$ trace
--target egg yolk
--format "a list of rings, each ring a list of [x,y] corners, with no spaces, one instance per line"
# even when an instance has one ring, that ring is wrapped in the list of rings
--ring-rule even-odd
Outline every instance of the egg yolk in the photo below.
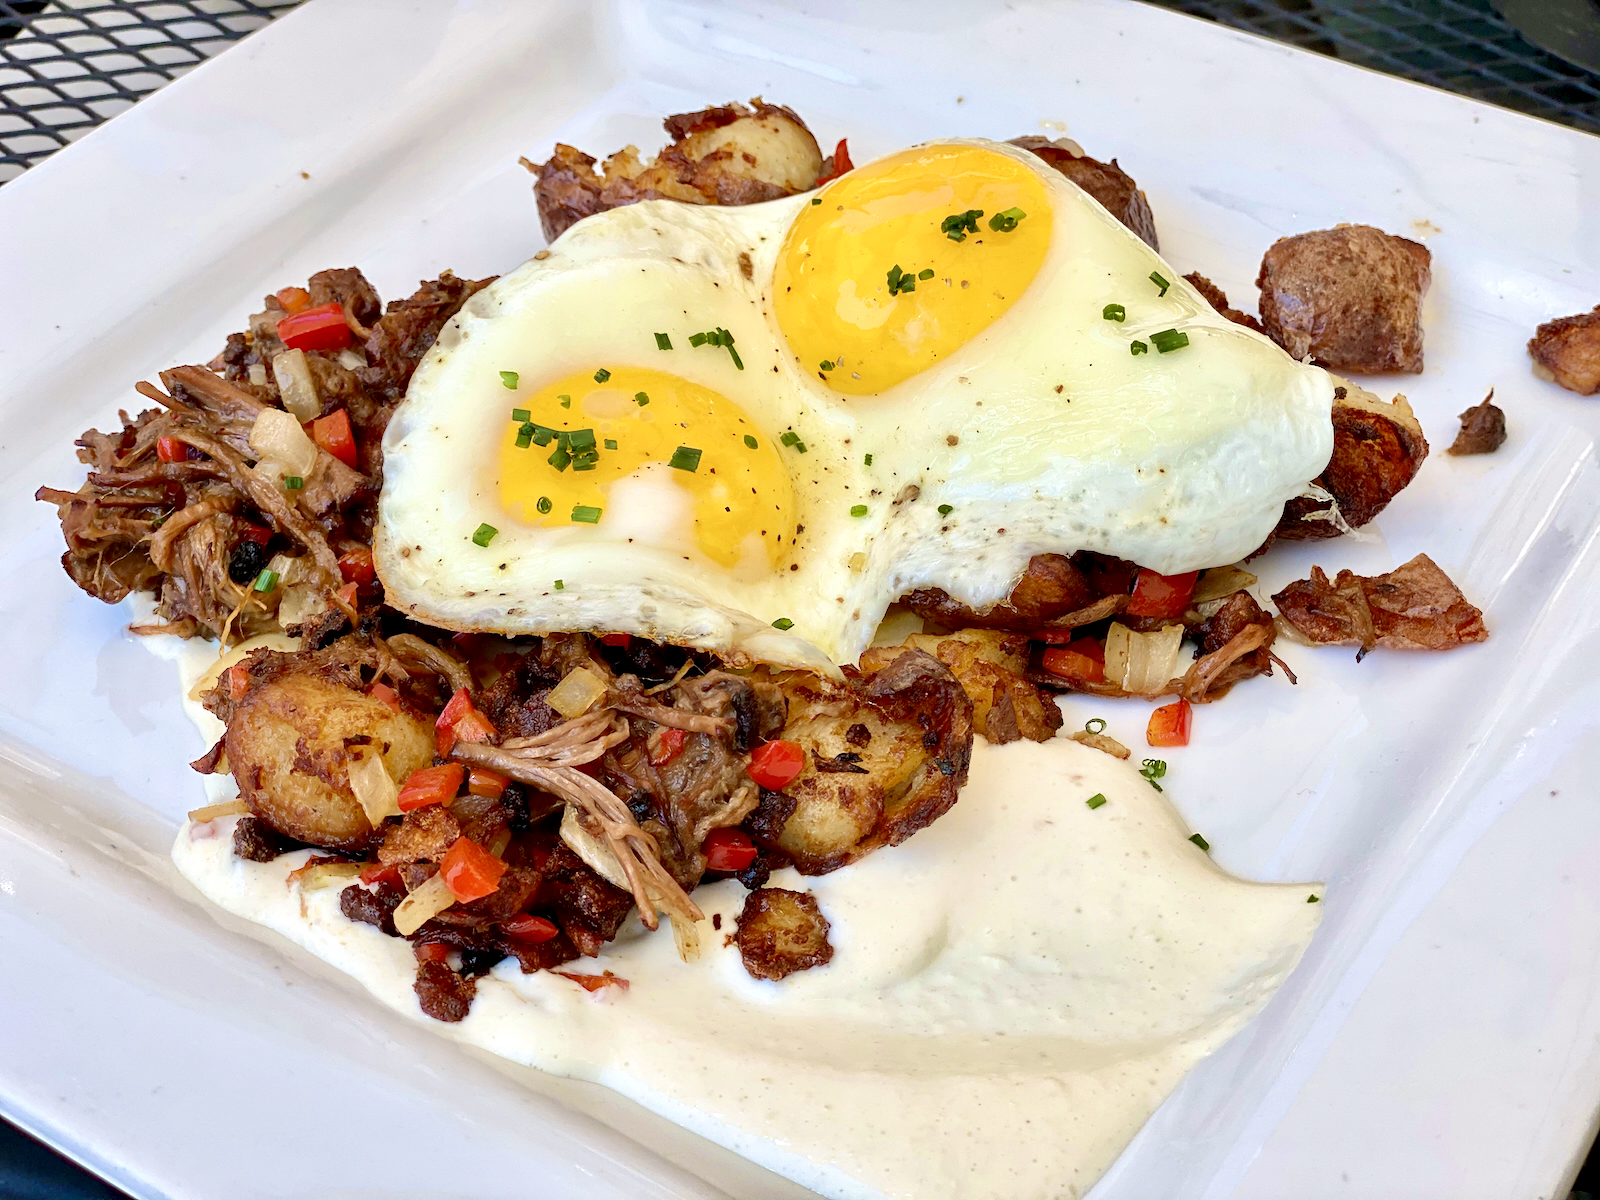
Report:
[[[507,395],[509,414],[499,458],[499,488],[503,508],[524,523],[545,526],[600,524],[612,485],[648,464],[666,464],[670,479],[693,497],[695,542],[710,559],[731,568],[760,546],[772,567],[780,565],[795,538],[792,486],[775,444],[738,405],[715,392],[677,376],[650,369],[621,367],[575,374],[549,384],[528,397]]]
[[[1047,188],[1035,170],[1020,160],[980,145],[934,145],[906,151],[844,175],[802,207],[787,236],[775,273],[775,318],[799,365],[847,395],[876,394],[929,368],[989,326],[1019,299],[1042,265],[1051,240],[1052,219]]]

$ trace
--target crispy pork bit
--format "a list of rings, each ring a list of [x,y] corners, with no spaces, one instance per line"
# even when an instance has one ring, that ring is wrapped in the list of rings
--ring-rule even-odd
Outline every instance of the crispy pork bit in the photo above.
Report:
[[[816,140],[799,116],[787,108],[767,104],[758,97],[748,106],[736,103],[668,117],[664,124],[673,141],[648,164],[641,161],[637,148],[628,146],[609,157],[597,175],[594,158],[570,146],[557,143],[550,161],[536,165],[523,159],[523,165],[537,174],[535,193],[544,235],[552,242],[581,218],[648,199],[669,199],[693,204],[742,205],[775,199],[815,187],[825,164]]]
[[[1087,156],[1079,145],[1069,139],[1050,140],[1039,136],[1026,136],[1012,139],[1013,144],[1033,152],[1086,192],[1113,216],[1153,249],[1160,251],[1152,213],[1145,195],[1114,159],[1104,164]]]
[[[1260,332],[1265,332],[1261,323],[1256,317],[1230,306],[1226,294],[1206,277],[1196,271],[1183,276],[1220,315],[1232,322]]]
[[[905,596],[902,602],[919,616],[946,628],[1024,630],[1039,628],[1054,619],[1087,606],[1095,601],[1097,593],[1083,574],[1067,557],[1057,554],[1034,555],[1005,601],[980,611],[961,605],[939,588],[919,588]]]
[[[1503,444],[1507,436],[1505,416],[1502,410],[1492,403],[1494,394],[1492,388],[1482,402],[1460,414],[1461,427],[1456,438],[1446,452],[1453,456],[1459,456],[1492,453]]]
[[[1336,386],[1333,409],[1334,449],[1328,466],[1313,483],[1328,492],[1337,504],[1340,521],[1335,519],[1329,501],[1313,497],[1298,497],[1287,502],[1274,536],[1287,540],[1312,540],[1339,536],[1347,526],[1357,528],[1370,522],[1416,475],[1429,450],[1419,421],[1403,395],[1386,404],[1373,394],[1353,385]]]
[[[811,893],[764,887],[749,893],[738,919],[734,939],[746,970],[754,978],[778,981],[795,972],[826,964],[832,959],[833,949],[828,939],[830,924],[821,913],[815,898]]]
[[[1526,346],[1534,361],[1533,372],[1539,377],[1581,395],[1592,395],[1600,390],[1600,305],[1590,312],[1556,319],[1540,325]]]
[[[1385,576],[1363,577],[1342,569],[1331,583],[1321,568],[1313,566],[1310,579],[1296,581],[1272,597],[1283,616],[1303,637],[1317,644],[1359,645],[1358,660],[1375,646],[1441,651],[1488,638],[1481,611],[1469,603],[1448,576],[1427,556],[1421,554]]]
[[[1350,373],[1421,372],[1423,368],[1423,332],[1420,320],[1421,299],[1430,281],[1431,255],[1424,245],[1363,225],[1340,225],[1334,228],[1279,239],[1265,254],[1258,278],[1261,320],[1267,334],[1298,360],[1309,358],[1333,370]]]
[[[414,989],[423,1013],[446,1024],[460,1022],[467,1016],[476,988],[476,979],[461,977],[445,963],[437,961],[419,961]]]
[[[1001,744],[1023,739],[1043,742],[1051,739],[1062,724],[1061,710],[1026,677],[1029,652],[1028,635],[981,629],[967,629],[951,635],[914,635],[899,647],[874,647],[862,655],[861,666],[868,671],[877,671],[908,650],[924,650],[949,668],[973,705],[973,729],[992,743]]]

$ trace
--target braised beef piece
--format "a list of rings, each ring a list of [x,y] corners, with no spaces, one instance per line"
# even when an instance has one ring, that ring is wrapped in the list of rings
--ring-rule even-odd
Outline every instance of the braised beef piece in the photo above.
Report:
[[[1195,630],[1200,640],[1194,656],[1198,658],[1221,649],[1248,625],[1271,624],[1271,616],[1263,611],[1248,592],[1239,591],[1226,599],[1219,608]]]
[[[1534,362],[1533,370],[1536,375],[1580,395],[1592,395],[1600,390],[1600,305],[1590,312],[1556,319],[1538,326],[1535,336],[1528,342],[1527,349]]]
[[[351,884],[340,892],[340,910],[348,919],[375,926],[390,936],[399,936],[393,922],[394,911],[405,897],[403,890],[386,883],[378,883],[370,889],[360,884]]]
[[[1461,428],[1447,452],[1454,456],[1492,453],[1506,441],[1507,433],[1504,411],[1492,403],[1494,393],[1492,388],[1483,401],[1460,414]]]
[[[1467,601],[1455,584],[1428,556],[1421,554],[1387,574],[1364,578],[1342,569],[1331,583],[1319,567],[1313,567],[1309,579],[1296,581],[1272,597],[1284,618],[1309,640],[1321,644],[1359,645],[1358,660],[1375,646],[1441,651],[1488,638],[1481,611]]]
[[[264,821],[254,816],[245,815],[240,817],[235,827],[233,838],[233,850],[236,857],[256,862],[269,862],[284,854],[304,847],[305,843],[282,834]]]
[[[633,906],[632,894],[616,887],[595,873],[563,842],[557,840],[543,866],[533,907],[540,911],[554,913],[553,918],[580,953],[592,957],[597,955],[604,944],[614,937]]]
[[[369,327],[382,316],[383,309],[379,295],[358,268],[326,269],[311,276],[308,285],[311,307],[338,302],[361,326]]]
[[[422,1011],[428,1016],[445,1023],[461,1022],[467,1015],[476,990],[476,979],[459,975],[443,962],[425,961],[419,963],[414,988]]]
[[[502,738],[530,737],[547,731],[564,719],[544,702],[547,692],[559,682],[561,677],[547,670],[533,653],[521,657],[516,665],[504,672],[483,695],[481,709],[489,718]]]
[[[1116,159],[1103,163],[1084,155],[1080,147],[1069,139],[1050,140],[1034,135],[1012,139],[1011,143],[1032,151],[1099,202],[1110,214],[1152,248],[1160,251],[1153,217],[1146,196],[1131,177],[1121,169]]]
[[[570,938],[563,932],[548,940],[541,942],[533,942],[504,935],[500,935],[500,946],[504,953],[516,958],[523,973],[529,974],[576,960],[581,956]]]
[[[1094,587],[1072,560],[1058,554],[1040,554],[1031,559],[1004,603],[979,611],[958,603],[942,590],[935,588],[916,589],[901,600],[918,615],[945,629],[980,628],[1015,630],[1033,630],[1052,619],[1086,606],[1098,597]]]

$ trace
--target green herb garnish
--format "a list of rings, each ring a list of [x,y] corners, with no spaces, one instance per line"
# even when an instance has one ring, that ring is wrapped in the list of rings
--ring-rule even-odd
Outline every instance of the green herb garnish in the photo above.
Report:
[[[866,516],[868,512],[868,506],[861,504],[851,506],[850,515],[857,518]]]
[[[937,510],[940,516],[949,516],[953,511],[953,506],[949,504],[941,504]]]
[[[864,455],[864,465],[870,467],[873,462],[873,456],[870,452]]]
[[[572,457],[563,444],[558,443],[546,461],[560,472],[564,472],[572,463]]]
[[[692,347],[708,345],[727,349],[733,362],[737,369],[744,370],[744,364],[734,346],[734,337],[728,330],[718,327],[714,330],[692,334],[689,340]]]
[[[564,590],[564,582],[560,579],[554,580],[554,590]]]
[[[1315,894],[1309,894],[1307,900],[1307,904],[1314,904],[1320,902],[1320,897]]]
[[[531,410],[524,408],[514,408],[511,412],[511,417],[512,421],[520,424],[530,422],[531,420]]]
[[[1134,340],[1130,345],[1130,352],[1134,357],[1148,352],[1149,347],[1146,343],[1140,340]]]
[[[1174,330],[1166,330],[1151,335],[1151,341],[1158,352],[1164,354],[1180,349],[1189,345],[1190,341],[1188,336],[1185,332]]]
[[[979,232],[977,221],[985,214],[982,209],[971,209],[962,213],[946,216],[941,223],[940,229],[948,238],[959,243],[965,240],[967,234]]]
[[[636,393],[634,398],[637,405],[641,407],[648,405],[650,402],[647,392],[641,391]]]
[[[513,371],[499,371],[499,377],[504,387],[511,390],[515,390],[518,386],[519,376],[517,372]]]
[[[697,471],[702,455],[702,449],[680,445],[673,453],[668,465],[673,468],[693,473]]]
[[[836,367],[836,363],[832,360],[822,360],[819,364],[819,370],[825,372],[833,371]]]
[[[1124,306],[1120,304],[1112,303],[1105,306],[1102,313],[1103,319],[1113,321],[1121,322],[1125,320],[1126,316],[1126,311]]]
[[[887,273],[888,292],[891,297],[903,293],[915,291],[916,286],[916,278],[914,274],[902,271],[899,265],[895,263]]]
[[[746,447],[753,450],[758,448],[758,442],[756,438],[751,435],[746,434],[743,438]]]
[[[558,399],[561,407],[565,409],[570,409],[572,403],[572,399],[570,395],[560,395]]]
[[[1209,853],[1210,845],[1208,841],[1199,833],[1195,833],[1190,836],[1188,840],[1204,851]]]
[[[280,575],[274,570],[264,568],[257,576],[252,586],[254,591],[261,593],[271,592],[276,586]]]
[[[618,450],[618,444],[616,440],[607,438],[609,439],[604,439],[604,446],[606,450]]]
[[[1085,725],[1085,732],[1094,735],[1098,735],[1103,734],[1107,727],[1107,722],[1101,718],[1091,718]]]
[[[541,496],[536,503],[536,509],[541,514],[547,514],[551,512],[553,505],[551,499],[546,496]]]
[[[284,480],[285,489],[293,491],[302,490],[304,486],[304,479],[300,476],[286,476]]]
[[[797,444],[799,440],[798,435],[791,430],[783,433],[780,437],[780,442],[785,446],[793,446]]]
[[[1169,281],[1159,274],[1159,272],[1152,271],[1148,278],[1159,287],[1159,296],[1164,296],[1171,285]]]
[[[780,617],[772,622],[772,626],[782,631],[786,631],[793,628],[794,622],[790,619],[786,617]]]
[[[473,533],[471,540],[480,547],[487,547],[499,531],[493,526],[482,522]]]
[[[990,219],[989,224],[990,229],[999,232],[1009,232],[1015,230],[1021,219],[1025,218],[1027,214],[1019,208],[1013,207],[997,213]]]
[[[1167,763],[1163,760],[1148,758],[1143,760],[1140,773],[1158,792],[1163,791],[1157,780],[1165,777],[1167,770]]]
[[[810,204],[814,206],[820,206],[822,202],[819,197],[814,197],[810,199]]]
[[[593,378],[598,383],[604,383],[611,378],[611,373],[608,369],[600,368],[595,371]]]
[[[656,332],[654,336],[656,344],[659,350],[668,351],[673,348],[668,334],[663,332]]]
[[[935,274],[934,270],[930,268],[925,268],[918,272],[917,279],[925,281],[933,278]]]
[[[1107,803],[1106,797],[1101,793],[1097,793],[1086,801],[1087,806],[1092,810],[1097,809]]]
[[[575,505],[572,510],[571,521],[579,523],[599,524],[602,513],[602,508],[593,506]]]

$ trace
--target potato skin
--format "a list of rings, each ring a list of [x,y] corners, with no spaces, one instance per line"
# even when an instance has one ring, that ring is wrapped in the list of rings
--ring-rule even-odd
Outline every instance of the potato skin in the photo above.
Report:
[[[749,893],[738,919],[734,939],[746,970],[752,977],[777,981],[795,972],[827,964],[834,954],[828,938],[830,923],[821,913],[814,895],[778,888],[764,887]]]
[[[432,763],[435,733],[428,723],[404,711],[395,713],[383,702],[316,675],[290,673],[254,689],[235,706],[224,741],[227,758],[242,796],[256,816],[281,833],[313,845],[352,851],[362,849],[372,837],[372,826],[349,788],[347,773],[352,751],[375,744],[391,776],[401,782],[412,771]]]

